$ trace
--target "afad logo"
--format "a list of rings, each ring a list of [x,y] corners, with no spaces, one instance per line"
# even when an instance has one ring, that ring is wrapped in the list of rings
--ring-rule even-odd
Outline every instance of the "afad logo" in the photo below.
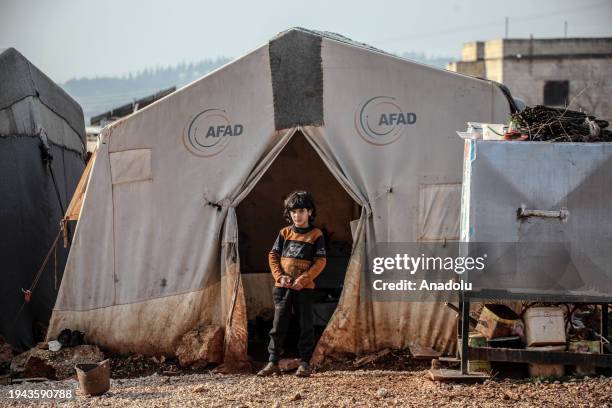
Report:
[[[241,124],[232,124],[224,109],[212,108],[203,111],[194,116],[187,125],[183,133],[183,142],[186,148],[193,154],[200,157],[207,157],[215,155],[219,153],[225,148],[232,138],[242,135],[245,127]]]
[[[406,112],[396,103],[396,98],[387,96],[378,96],[370,99],[359,106],[355,114],[355,126],[358,133],[366,142],[376,145],[386,145],[395,142],[400,138],[407,126],[412,125],[417,121],[416,113]]]

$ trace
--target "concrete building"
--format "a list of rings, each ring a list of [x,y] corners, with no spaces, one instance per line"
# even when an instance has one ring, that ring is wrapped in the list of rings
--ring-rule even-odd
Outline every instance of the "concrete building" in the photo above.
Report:
[[[510,88],[513,95],[524,100],[528,105],[565,106],[569,104],[571,109],[580,110],[606,120],[612,120],[612,38],[564,38],[562,39],[499,39],[466,43],[462,50],[462,60],[449,63],[446,69],[469,75],[488,79],[502,83]]]

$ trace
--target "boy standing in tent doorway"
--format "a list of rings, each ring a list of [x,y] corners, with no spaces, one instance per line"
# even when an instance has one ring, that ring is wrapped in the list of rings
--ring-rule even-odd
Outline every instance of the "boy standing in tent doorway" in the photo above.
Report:
[[[281,373],[278,364],[293,307],[296,311],[300,326],[300,333],[298,347],[301,361],[295,376],[306,377],[310,375],[309,363],[314,347],[314,335],[312,303],[314,280],[324,269],[326,262],[325,244],[322,231],[312,225],[316,215],[316,209],[312,195],[305,191],[297,191],[290,194],[284,202],[284,219],[292,225],[282,228],[269,254],[269,263],[275,284],[273,295],[275,311],[268,349],[270,362],[257,374],[262,377]]]

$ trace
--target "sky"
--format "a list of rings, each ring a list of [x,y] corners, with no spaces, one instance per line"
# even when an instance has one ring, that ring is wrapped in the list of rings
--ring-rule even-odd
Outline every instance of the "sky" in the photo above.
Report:
[[[568,37],[612,37],[612,0],[512,0],[446,0],[424,1],[398,0],[307,0],[213,1],[163,0],[0,0],[0,48],[15,47],[56,82],[62,83],[71,78],[124,75],[144,69],[219,57],[237,57],[265,43],[277,33],[295,26],[335,32],[392,53],[423,52],[430,56],[447,56],[459,58],[463,42],[505,37],[505,18],[509,17],[509,38],[528,38],[531,33],[537,38],[564,37],[564,24],[567,20]]]

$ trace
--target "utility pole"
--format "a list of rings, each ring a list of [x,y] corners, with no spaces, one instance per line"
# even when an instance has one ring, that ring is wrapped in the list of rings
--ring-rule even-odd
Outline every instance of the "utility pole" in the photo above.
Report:
[[[568,22],[566,21],[564,21],[564,38],[567,38],[568,32]]]
[[[509,28],[509,17],[506,16],[505,19],[505,36],[506,40],[508,38]]]

